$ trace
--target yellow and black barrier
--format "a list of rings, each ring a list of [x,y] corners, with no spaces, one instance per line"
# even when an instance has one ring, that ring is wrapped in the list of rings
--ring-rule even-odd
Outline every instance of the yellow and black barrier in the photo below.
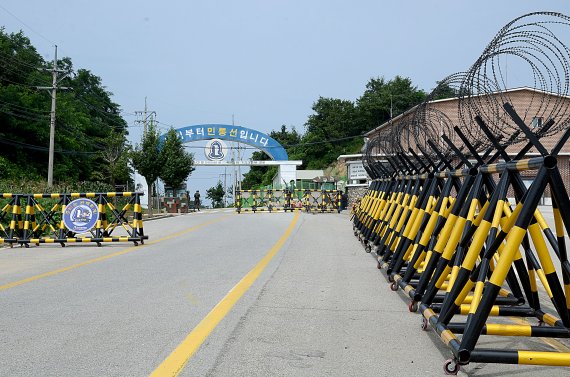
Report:
[[[408,309],[421,312],[423,329],[432,328],[451,352],[452,358],[444,364],[445,374],[457,374],[461,365],[472,363],[494,363],[570,367],[570,353],[555,340],[570,338],[570,265],[566,242],[570,227],[570,199],[560,166],[567,168],[568,160],[563,150],[570,137],[569,86],[569,73],[570,50],[562,41],[570,26],[570,16],[551,12],[535,12],[514,19],[499,31],[476,62],[465,72],[451,75],[440,81],[427,100],[369,133],[363,152],[363,166],[373,180],[364,196],[353,209],[353,230],[367,252],[375,254],[377,266],[386,276],[393,291],[401,291],[410,299]],[[529,69],[527,91],[530,96],[515,98],[498,64],[503,53],[514,57]],[[519,348],[508,342],[485,341],[489,337],[518,337],[526,346]],[[439,100],[451,90],[459,97],[443,103]],[[542,197],[550,198],[549,208],[539,207]],[[552,213],[554,230],[543,214]],[[540,346],[537,338],[549,340]],[[552,370],[553,374],[569,373]]]
[[[504,108],[529,139],[515,159],[506,154],[505,147],[493,138],[493,152],[486,154],[487,158],[471,155],[479,161],[474,165],[458,151],[455,159],[462,159],[466,167],[453,168],[449,156],[443,169],[434,169],[435,163],[429,168],[418,168],[411,175],[409,168],[372,181],[366,193],[353,210],[353,230],[367,251],[377,255],[377,267],[386,272],[392,291],[402,290],[410,299],[409,310],[414,312],[419,308],[424,320],[423,329],[432,328],[452,351],[453,358],[444,365],[446,373],[453,374],[463,365],[474,362],[570,366],[570,354],[556,351],[480,348],[478,344],[481,336],[504,336],[562,338],[570,338],[570,268],[564,238],[570,227],[570,200],[557,164],[557,154],[570,136],[569,128],[550,152],[546,150],[508,103]],[[556,233],[551,230],[538,206],[547,187],[551,194]],[[494,320],[498,318],[519,317],[527,321],[534,317],[537,325],[528,322],[512,324]],[[531,170],[537,173],[528,189],[522,180]],[[542,152],[540,157],[523,158],[531,146]],[[478,125],[492,138],[487,126],[481,118],[477,118]],[[539,288],[550,298],[546,304],[540,301]],[[515,205],[511,204],[507,197],[509,192],[514,193]],[[468,138],[457,129],[458,136],[468,145]],[[561,278],[555,267],[556,261],[561,272]],[[494,162],[498,157],[505,161]]]
[[[242,190],[236,191],[236,212],[276,212],[299,211],[317,213],[329,213],[336,212],[340,213],[341,209],[341,200],[342,192],[337,190],[284,189],[286,190]]]
[[[0,201],[4,202],[0,211],[0,243],[12,245],[17,244],[27,247],[31,244],[58,243],[63,247],[68,243],[96,243],[99,247],[102,243],[111,242],[132,242],[136,245],[144,243],[148,236],[144,234],[142,210],[139,198],[145,194],[136,192],[110,192],[100,193],[93,192],[89,193],[16,194],[12,193],[0,193]],[[123,201],[121,209],[115,207],[114,200]]]

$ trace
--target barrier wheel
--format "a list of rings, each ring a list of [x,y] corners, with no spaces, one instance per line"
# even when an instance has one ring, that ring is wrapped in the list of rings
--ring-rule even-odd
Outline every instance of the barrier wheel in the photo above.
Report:
[[[25,243],[24,246],[25,248],[29,248],[30,247],[28,243]]]
[[[412,300],[408,305],[408,310],[411,312],[416,312],[418,310],[418,306],[417,302],[416,302]]]
[[[429,324],[427,319],[423,317],[422,316],[421,328],[423,331],[427,331],[429,327]]]
[[[98,247],[101,247],[102,246],[100,242],[98,242],[96,243]]]
[[[365,248],[365,252],[367,253],[371,253],[372,249],[370,245],[367,245]]]
[[[457,375],[460,369],[460,366],[452,359],[448,359],[444,364],[443,368],[446,375]]]
[[[378,261],[377,264],[377,269],[380,269],[378,270],[382,269],[382,266],[380,261]]]
[[[396,282],[392,282],[390,285],[390,289],[393,291],[397,291],[398,289],[398,284]]]
[[[136,241],[134,241],[134,246],[138,246],[138,242]],[[142,244],[142,241],[141,242]]]
[[[388,281],[390,282],[394,282],[394,277],[392,275],[388,275]]]

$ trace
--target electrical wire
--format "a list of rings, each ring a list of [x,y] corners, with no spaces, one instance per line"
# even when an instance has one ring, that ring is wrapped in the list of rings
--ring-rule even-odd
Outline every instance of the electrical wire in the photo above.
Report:
[[[45,147],[21,142],[13,140],[0,137],[0,143],[13,146],[21,147],[21,148],[33,150],[45,152],[49,152],[49,148]],[[59,150],[55,149],[54,153],[69,155],[94,155],[100,153],[98,152],[75,151],[73,150]]]
[[[43,35],[32,28],[28,25],[22,20],[3,6],[0,3],[0,9],[2,9],[7,13],[26,27],[31,31],[37,35],[53,45],[55,45],[55,43]]]

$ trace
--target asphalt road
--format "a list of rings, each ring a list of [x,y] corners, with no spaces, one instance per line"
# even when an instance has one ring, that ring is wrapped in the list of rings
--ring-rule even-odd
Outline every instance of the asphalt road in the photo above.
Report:
[[[144,229],[151,238],[146,245],[137,247],[127,244],[79,245],[0,249],[0,376],[127,376],[172,375],[157,369],[166,364],[177,365],[181,376],[442,376],[442,362],[451,355],[433,333],[420,331],[420,315],[409,312],[401,295],[390,291],[386,280],[353,236],[347,214],[237,214],[222,211],[199,213],[147,222]],[[565,369],[494,365],[474,365],[465,369],[471,376],[528,375],[570,375]],[[519,340],[490,338],[486,342],[506,347]],[[531,346],[546,347],[541,339],[532,339]],[[182,361],[171,355],[183,354]]]

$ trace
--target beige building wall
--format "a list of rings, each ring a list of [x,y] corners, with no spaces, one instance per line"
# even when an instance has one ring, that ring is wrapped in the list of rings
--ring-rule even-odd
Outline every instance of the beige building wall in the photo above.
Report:
[[[539,118],[543,125],[550,119],[545,118],[555,110],[555,124],[552,128],[559,128],[554,134],[543,137],[540,141],[548,151],[551,151],[562,136],[569,124],[565,124],[570,116],[570,98],[551,95],[529,88],[519,88],[485,99],[484,105],[497,107],[506,100],[511,103],[519,115],[527,125],[532,126],[534,118]],[[431,109],[442,112],[452,125],[459,125],[465,133],[470,132],[460,122],[458,97],[430,102],[427,106]],[[369,132],[366,136],[372,139],[381,133],[385,133],[388,127],[393,127],[403,123],[409,122],[413,119],[415,107],[384,124]],[[570,187],[570,142],[566,142],[559,154],[558,166],[566,187]],[[506,113],[502,112],[499,119],[485,120],[489,123],[498,124],[502,122],[508,123],[501,127],[508,136],[518,128]],[[512,156],[516,155],[527,142],[510,145],[506,151]],[[483,138],[484,134],[479,129],[477,123],[470,125],[472,137]],[[416,142],[408,137],[401,137],[401,145],[407,150],[408,144],[412,145]],[[531,181],[535,175],[536,171],[522,172],[523,179]],[[527,154],[526,158],[540,155],[534,146]],[[440,127],[436,132],[441,133],[448,130],[440,121]],[[549,197],[550,193],[548,188],[544,196]],[[372,153],[382,153],[377,150]],[[458,139],[451,136],[452,140]],[[508,195],[513,196],[512,192]]]

